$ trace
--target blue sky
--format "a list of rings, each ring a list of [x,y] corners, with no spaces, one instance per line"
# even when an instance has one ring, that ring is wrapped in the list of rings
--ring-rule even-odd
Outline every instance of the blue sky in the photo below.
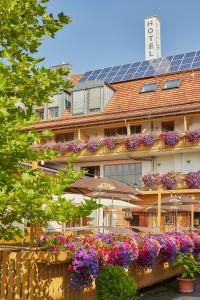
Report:
[[[137,61],[144,59],[144,20],[146,16],[156,15],[160,18],[161,26],[161,40],[162,56],[187,52],[193,50],[200,50],[200,0],[100,0],[51,0],[48,6],[50,11],[55,13],[62,11],[72,18],[72,23],[57,34],[55,39],[46,39],[40,49],[40,56],[46,57],[45,62],[46,67],[58,64],[62,62],[69,62],[73,68],[73,73],[81,73],[86,71],[109,66],[124,64]]]

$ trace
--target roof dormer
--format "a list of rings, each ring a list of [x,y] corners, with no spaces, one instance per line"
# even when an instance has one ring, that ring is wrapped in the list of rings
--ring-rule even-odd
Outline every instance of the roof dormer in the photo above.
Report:
[[[112,97],[114,93],[114,89],[104,82],[105,81],[100,80],[96,80],[94,81],[89,81],[81,83],[79,83],[73,88],[71,92],[72,98],[72,114],[74,115],[91,114],[89,113],[101,112],[107,104]]]

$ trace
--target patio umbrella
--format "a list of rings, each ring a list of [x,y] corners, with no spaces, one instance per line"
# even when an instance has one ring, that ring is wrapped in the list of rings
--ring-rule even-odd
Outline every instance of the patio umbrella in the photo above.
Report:
[[[184,196],[180,195],[181,196],[174,195],[170,195],[172,196],[165,197],[161,200],[161,204],[163,204],[166,206],[170,206],[171,210],[174,210],[175,218],[176,221],[175,228],[177,228],[177,211],[181,205],[191,205],[191,227],[193,227],[194,219],[194,204],[196,204],[200,203],[199,201],[195,199],[195,197]],[[157,206],[157,202],[154,202],[153,205],[156,206]]]
[[[194,197],[184,196],[180,196],[173,195],[166,197],[162,198],[161,203],[165,205],[166,206],[170,206],[175,205],[173,206],[185,205],[189,205],[196,204],[200,203],[200,201],[196,200]],[[157,205],[157,202],[154,202],[153,205]]]
[[[69,190],[77,192],[77,190],[82,192],[82,193],[86,194],[92,191],[101,191],[109,193],[126,194],[135,195],[139,194],[137,190],[126,184],[116,180],[107,178],[93,178],[85,176],[86,177],[81,178],[75,182],[75,183],[70,186]],[[137,196],[135,199],[136,200]]]
[[[78,191],[83,193],[87,195],[89,194],[92,197],[98,198],[99,203],[100,205],[100,199],[103,198],[111,198],[113,202],[114,200],[115,199],[124,199],[123,197],[128,195],[128,196],[133,198],[130,200],[139,201],[141,200],[136,196],[134,195],[138,194],[138,191],[134,188],[133,188],[126,184],[116,180],[108,178],[92,178],[86,176],[78,180],[73,184],[71,186],[69,189],[71,191]],[[99,226],[100,214],[101,209],[98,209],[98,224]],[[113,206],[112,204],[111,211],[111,227],[112,225],[112,220]]]
[[[120,200],[116,200],[105,198],[103,198],[100,200],[100,204],[108,208],[112,207],[112,205],[116,208],[133,208],[140,207],[137,205],[133,205],[135,204],[130,203]],[[61,196],[67,199],[67,200],[71,200],[74,204],[81,204],[84,200],[88,200],[92,199],[88,197],[81,194],[76,194],[66,193]]]

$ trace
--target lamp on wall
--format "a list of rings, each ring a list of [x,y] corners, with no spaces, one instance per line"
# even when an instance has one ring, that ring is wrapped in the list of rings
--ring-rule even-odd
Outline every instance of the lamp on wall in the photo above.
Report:
[[[161,163],[157,163],[157,166],[160,167],[161,165]]]
[[[192,162],[189,160],[185,161],[189,164]]]

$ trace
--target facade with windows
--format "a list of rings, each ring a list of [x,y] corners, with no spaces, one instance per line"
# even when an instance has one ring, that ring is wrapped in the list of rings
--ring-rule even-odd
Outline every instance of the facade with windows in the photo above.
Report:
[[[81,81],[81,76],[76,77],[76,81],[72,90],[52,96],[53,102],[42,108],[37,108],[36,112],[44,120],[33,126],[38,130],[52,129],[55,134],[47,143],[70,143],[75,147],[80,142],[85,142],[84,147],[76,151],[77,155],[76,169],[88,171],[88,176],[98,176],[116,179],[142,190],[146,189],[142,180],[142,176],[153,173],[165,174],[169,172],[177,172],[184,176],[191,172],[196,172],[200,170],[200,68],[192,70],[186,70],[142,78],[129,79],[117,82],[109,83],[102,79]],[[59,159],[45,162],[45,166],[54,169],[64,169],[67,164],[68,156],[62,154]],[[153,196],[142,195],[144,204],[148,203]],[[172,221],[171,215],[165,218],[167,225]],[[172,141],[167,143],[165,138],[168,133]],[[191,140],[187,139],[190,133]],[[173,141],[177,136],[177,141]]]

